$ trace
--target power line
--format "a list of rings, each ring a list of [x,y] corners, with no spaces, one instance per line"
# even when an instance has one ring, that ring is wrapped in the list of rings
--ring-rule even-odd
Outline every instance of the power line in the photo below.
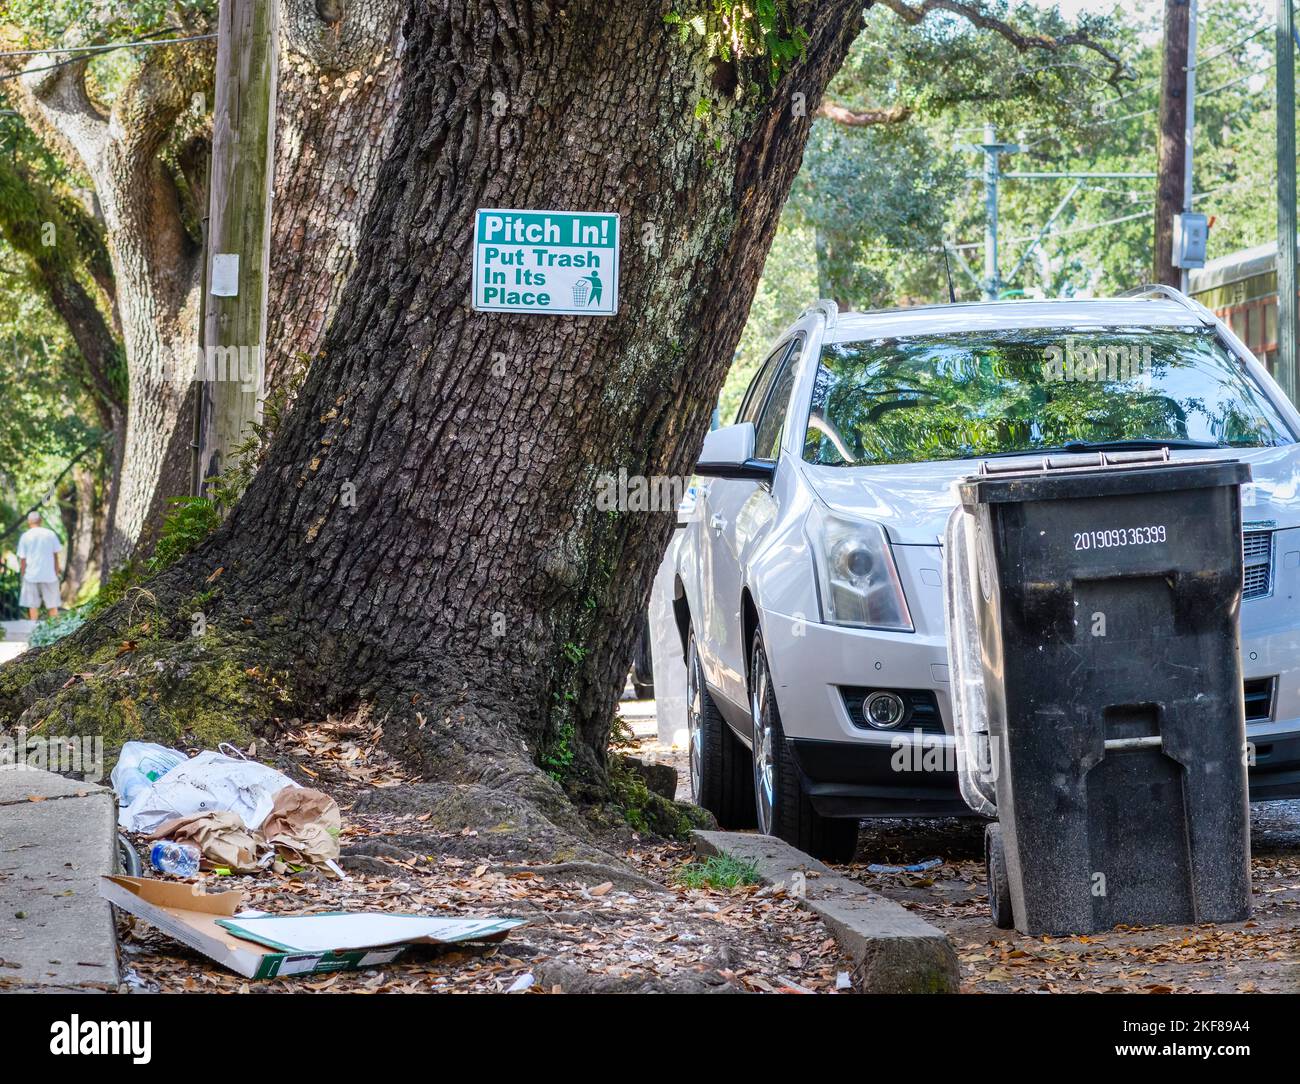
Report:
[[[1082,233],[1148,217],[1154,214],[1154,208],[1097,222],[1068,227],[1054,231],[1043,237],[1044,242],[1050,238]],[[1247,184],[1258,184],[1253,178],[1242,178],[1236,181],[1193,194],[1193,203],[1208,196]],[[1035,237],[1025,236],[1006,239],[1005,245],[1019,244],[1033,241]],[[982,247],[982,242],[973,242],[964,244],[947,246],[951,249],[976,249]]]
[[[164,39],[146,39],[89,46],[71,46],[55,48],[0,51],[0,57],[24,57],[61,55],[71,53],[104,52],[135,47],[151,47],[195,41],[215,39],[218,35],[214,33]]]
[[[9,52],[0,52],[0,57],[9,56],[19,56],[61,55],[66,53],[93,49],[99,52],[104,52],[136,47],[150,47],[214,39],[217,34],[206,34],[166,39],[155,39],[141,40],[90,47],[70,47],[59,49],[32,50]],[[55,70],[90,58],[79,54],[49,65],[0,74],[0,82],[21,78],[26,75]]]

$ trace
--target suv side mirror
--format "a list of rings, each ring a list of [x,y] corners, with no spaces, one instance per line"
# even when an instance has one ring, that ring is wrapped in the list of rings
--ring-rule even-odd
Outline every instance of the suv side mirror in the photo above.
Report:
[[[745,422],[712,430],[705,438],[695,472],[702,476],[729,479],[744,479],[770,482],[775,474],[776,462],[754,458],[755,432],[752,422]]]

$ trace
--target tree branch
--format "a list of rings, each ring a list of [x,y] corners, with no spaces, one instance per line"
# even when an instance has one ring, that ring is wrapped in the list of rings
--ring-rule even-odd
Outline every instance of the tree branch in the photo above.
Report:
[[[32,129],[66,160],[79,165],[93,180],[97,178],[103,149],[108,139],[108,120],[91,99],[85,85],[85,73],[89,59],[86,54],[27,57],[0,57],[0,75],[6,76],[5,84],[15,91],[9,96],[14,107]],[[21,40],[12,26],[0,29],[0,46],[17,48]]]
[[[912,107],[903,105],[857,111],[829,99],[824,99],[818,109],[816,115],[829,119],[843,126],[854,128],[900,123],[908,119],[913,113]]]
[[[141,162],[151,159],[173,133],[178,122],[191,107],[194,94],[202,93],[210,98],[214,67],[215,45],[210,40],[149,49],[137,70],[118,96],[112,111],[111,128],[121,144],[124,157],[132,161]]]
[[[998,34],[1021,53],[1036,49],[1057,53],[1074,45],[1094,52],[1112,66],[1106,81],[1112,85],[1132,77],[1127,64],[1118,54],[1093,38],[1084,29],[1057,36],[1032,31],[1026,32],[989,13],[978,0],[923,0],[915,5],[910,5],[904,0],[877,0],[910,25],[918,25],[936,11],[945,11],[960,16],[978,28]]]

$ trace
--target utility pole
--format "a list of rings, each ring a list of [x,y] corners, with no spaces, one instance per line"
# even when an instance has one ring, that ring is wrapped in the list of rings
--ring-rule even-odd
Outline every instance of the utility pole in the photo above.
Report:
[[[1195,119],[1197,28],[1197,0],[1188,0],[1187,7],[1188,26],[1187,35],[1187,48],[1184,89],[1185,97],[1185,120],[1183,140],[1184,150],[1183,213],[1189,216],[1193,210],[1193,166]],[[1180,275],[1179,287],[1185,294],[1188,288],[1189,268],[1180,262]]]
[[[232,449],[251,434],[251,425],[260,419],[265,363],[264,355],[277,72],[278,3],[265,0],[220,0],[207,244],[204,282],[200,398],[197,431],[198,459],[196,483],[200,493],[209,478],[227,468]]]
[[[1011,274],[1012,282],[1033,252],[1049,234],[1051,228],[1088,179],[1152,179],[1156,174],[1139,171],[1045,171],[1001,172],[999,155],[1020,152],[1027,149],[1016,143],[997,142],[994,126],[987,123],[984,127],[984,142],[980,144],[957,144],[956,149],[986,155],[982,176],[985,187],[985,208],[984,275],[979,284],[983,300],[997,300],[1005,284],[1000,273],[999,222],[999,188],[1001,180],[1052,180],[1067,179],[1077,181],[1056,207],[1020,259]],[[959,264],[969,277],[975,278],[958,248],[954,248]]]
[[[1277,88],[1276,137],[1278,203],[1277,276],[1279,309],[1277,326],[1278,352],[1275,367],[1275,377],[1292,402],[1297,402],[1297,271],[1295,88],[1292,0],[1277,0],[1276,53],[1276,84]]]
[[[985,191],[985,226],[983,279],[980,285],[983,300],[997,300],[1003,285],[1000,276],[998,242],[998,187],[1001,176],[999,158],[1001,154],[1018,153],[1023,149],[1019,144],[998,142],[993,124],[985,124],[983,142],[979,144],[959,144],[958,149],[983,153],[985,157],[983,176]]]
[[[1174,217],[1183,209],[1188,195],[1186,176],[1189,166],[1189,140],[1188,50],[1191,21],[1189,0],[1166,0],[1163,33],[1163,59],[1159,113],[1154,274],[1155,282],[1178,287],[1182,282],[1180,270],[1173,263]]]

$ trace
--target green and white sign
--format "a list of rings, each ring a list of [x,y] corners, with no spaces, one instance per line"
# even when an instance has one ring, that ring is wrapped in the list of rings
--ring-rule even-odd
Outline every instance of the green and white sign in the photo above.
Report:
[[[618,309],[619,247],[619,215],[604,213],[524,210],[482,209],[477,211],[475,231],[473,308],[482,311],[562,315],[613,316]]]

